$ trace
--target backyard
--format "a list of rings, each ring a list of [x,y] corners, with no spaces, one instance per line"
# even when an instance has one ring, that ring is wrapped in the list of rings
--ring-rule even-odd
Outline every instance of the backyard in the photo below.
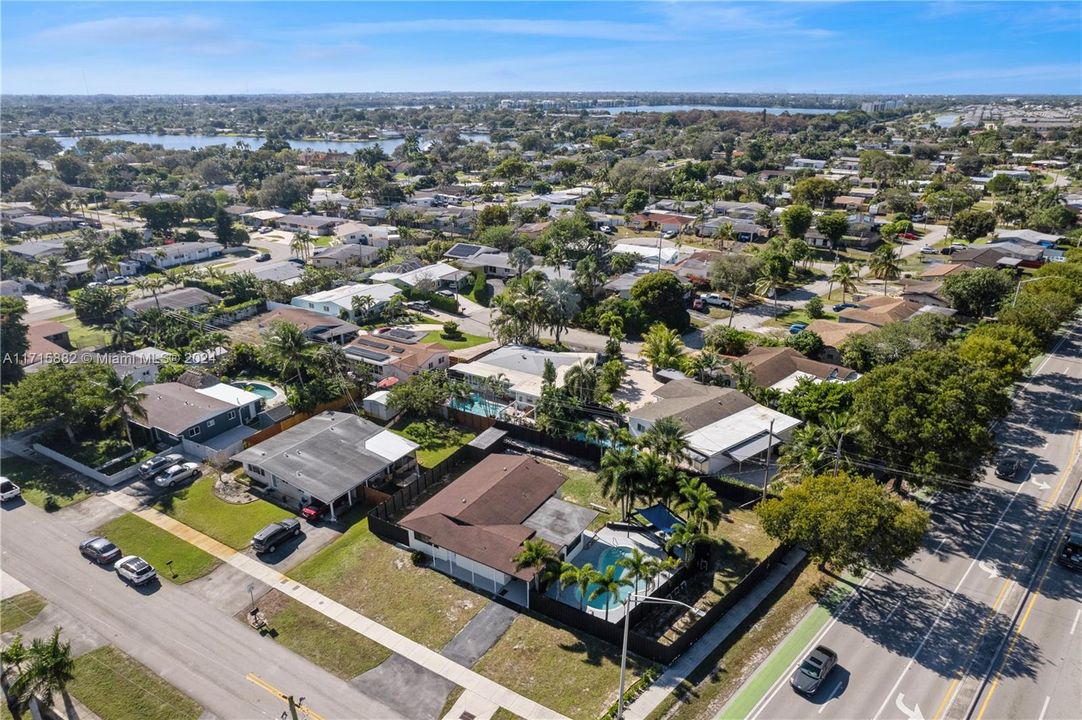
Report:
[[[74,678],[67,686],[69,692],[103,720],[196,720],[204,712],[198,704],[134,659],[112,646],[104,646],[78,657],[75,661]]]
[[[205,575],[219,565],[219,561],[211,555],[145,520],[129,513],[116,518],[96,529],[95,533],[107,537],[126,554],[138,554],[157,569],[159,577],[177,584],[182,584]]]
[[[598,718],[617,700],[619,681],[620,649],[581,631],[576,631],[554,623],[543,622],[525,614],[520,614],[493,647],[479,660],[474,669],[486,677],[570,718]],[[629,687],[649,665],[629,655],[627,683]]]
[[[235,549],[242,549],[248,546],[254,534],[269,523],[293,516],[290,512],[266,501],[258,499],[246,504],[229,503],[219,498],[214,492],[215,477],[207,474],[188,487],[160,499],[154,507],[175,519]]]
[[[589,525],[588,530],[597,530],[606,523],[619,519],[619,513],[614,503],[603,494],[596,478],[596,473],[580,468],[552,461],[542,460],[547,464],[554,467],[566,476],[566,480],[559,490],[559,496],[566,501],[574,503],[584,507],[601,506],[608,508],[608,513],[601,513]]]
[[[60,508],[81,501],[91,494],[74,479],[76,474],[66,468],[51,463],[41,464],[19,457],[11,456],[0,461],[0,471],[13,482],[21,487],[23,500],[48,510]],[[46,499],[52,497],[53,503],[51,507],[46,507]]]
[[[376,621],[435,650],[442,648],[488,602],[485,598],[456,584],[449,578],[433,570],[413,565],[409,553],[379,539],[369,529],[367,519],[361,519],[333,543],[289,572],[289,576]]]
[[[396,433],[417,443],[420,447],[417,452],[417,460],[422,467],[429,468],[434,467],[447,458],[459,448],[474,439],[476,434],[443,421],[429,419],[414,421],[402,427],[391,429]]]
[[[97,348],[108,344],[111,338],[110,333],[102,328],[86,325],[79,320],[74,313],[70,313],[54,319],[69,328],[68,336],[71,343],[76,349]]]
[[[458,350],[471,347],[485,343],[490,342],[491,338],[461,332],[454,339],[443,336],[442,331],[431,331],[421,339],[423,343],[438,343],[451,350]]]

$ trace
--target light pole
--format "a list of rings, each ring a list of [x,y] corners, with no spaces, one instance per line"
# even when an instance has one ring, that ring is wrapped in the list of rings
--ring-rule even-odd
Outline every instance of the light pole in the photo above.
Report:
[[[664,598],[659,598],[631,593],[625,601],[625,610],[619,683],[618,711],[614,720],[623,720],[624,708],[625,678],[628,643],[630,610],[628,606],[633,599],[648,603],[669,604],[683,607],[700,617],[706,615],[703,611],[680,601]]]
[[[1021,286],[1027,283],[1059,277],[1055,275],[1048,275],[1021,280],[1017,284],[1012,303],[1012,307],[1016,307],[1018,300]]]

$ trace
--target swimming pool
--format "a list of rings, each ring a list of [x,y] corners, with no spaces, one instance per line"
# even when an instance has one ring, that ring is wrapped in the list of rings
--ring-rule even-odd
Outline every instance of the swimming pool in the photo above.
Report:
[[[476,393],[472,393],[468,398],[453,398],[450,404],[452,408],[460,410],[481,416],[497,418],[502,417],[505,413],[506,405],[502,405],[493,400],[489,400]]]
[[[257,394],[265,400],[270,400],[274,398],[278,395],[278,391],[273,387],[267,384],[257,381],[239,381],[231,383],[231,385],[238,388]]]
[[[597,609],[613,609],[623,604],[632,593],[641,592],[645,587],[645,581],[639,580],[633,584],[621,587],[615,595],[608,592],[604,593],[593,599],[589,599],[598,586],[594,583],[588,587],[586,594],[588,606]],[[599,556],[597,567],[598,571],[604,573],[608,567],[613,566],[617,568],[615,574],[616,578],[623,578],[628,571],[616,563],[622,558],[631,555],[633,549],[626,547],[614,546],[605,549]],[[576,589],[576,599],[581,599],[581,592]]]

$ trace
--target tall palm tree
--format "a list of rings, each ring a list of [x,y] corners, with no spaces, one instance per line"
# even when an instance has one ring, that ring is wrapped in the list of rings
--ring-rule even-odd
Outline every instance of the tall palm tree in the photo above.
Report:
[[[632,548],[631,552],[617,560],[617,564],[626,571],[623,576],[634,589],[639,580],[647,581],[650,574],[650,565],[655,561],[637,548]]]
[[[737,361],[730,363],[730,372],[733,382],[733,386],[742,393],[746,395],[753,395],[757,388],[757,382],[754,373],[747,364]]]
[[[158,296],[158,291],[164,287],[164,279],[158,274],[153,276],[145,276],[136,278],[133,282],[133,286],[142,293],[150,292],[154,298],[156,307],[160,312],[160,302]]]
[[[708,529],[714,527],[721,519],[724,513],[724,505],[713,490],[700,478],[684,478],[679,485],[679,499],[677,503],[677,509],[684,514],[698,527]]]
[[[517,570],[529,568],[535,568],[537,572],[534,578],[540,591],[543,591],[550,581],[560,574],[559,560],[553,548],[542,539],[528,539],[523,542],[522,549],[513,559]]]
[[[165,284],[171,285],[175,288],[181,287],[187,277],[190,277],[190,270],[183,268],[172,268],[164,271],[163,274]]]
[[[684,350],[684,344],[678,332],[660,323],[654,323],[643,337],[643,346],[640,355],[649,362],[654,370],[677,367],[680,363]]]
[[[778,317],[778,303],[779,289],[786,279],[781,273],[774,263],[767,263],[761,268],[760,275],[755,284],[755,292],[760,295],[766,297],[772,297],[774,305],[774,316]]]
[[[684,563],[690,566],[694,559],[695,547],[701,543],[712,541],[711,537],[702,531],[692,520],[686,523],[678,523],[673,526],[670,536],[666,543],[666,551],[672,551],[676,546],[684,549]]]
[[[883,280],[883,294],[887,295],[888,281],[899,279],[902,268],[897,250],[887,245],[883,245],[874,252],[869,261],[869,268],[874,278]]]
[[[509,258],[511,265],[515,268],[518,278],[522,277],[525,271],[532,267],[533,263],[533,256],[527,248],[523,247],[516,247],[510,251]]]
[[[564,375],[564,386],[573,398],[584,404],[594,402],[598,381],[598,373],[593,359],[589,358],[570,367]]]
[[[67,277],[66,272],[63,266],[63,260],[61,256],[53,255],[46,258],[42,266],[41,276],[46,283],[54,290],[58,290],[67,285]]]
[[[122,423],[125,429],[129,445],[134,449],[130,426],[128,419],[133,418],[145,420],[147,415],[142,403],[147,396],[139,387],[139,382],[129,375],[122,377],[115,374],[109,374],[105,383],[105,389],[109,404],[106,408],[102,422],[103,426],[118,423]]]
[[[588,599],[592,601],[608,593],[609,599],[605,605],[605,620],[608,621],[609,610],[613,598],[618,598],[620,589],[631,584],[627,579],[615,576],[618,569],[617,565],[609,565],[603,572],[595,573],[591,584],[596,586],[590,594]]]
[[[584,610],[585,603],[588,593],[589,586],[593,581],[596,571],[591,563],[587,563],[580,567],[565,561],[561,566],[561,572],[558,578],[561,589],[573,585],[577,587],[579,592],[580,610]]]
[[[687,371],[695,375],[698,381],[705,384],[710,379],[721,364],[721,358],[718,352],[710,348],[705,348],[697,354],[688,359],[685,364]]]
[[[726,222],[716,228],[713,234],[713,238],[717,243],[720,250],[725,251],[727,242],[735,244],[737,238],[733,224],[730,222]]]
[[[558,277],[547,284],[546,295],[548,322],[553,331],[556,344],[559,345],[561,333],[568,328],[573,317],[578,313],[580,297],[572,280]]]
[[[828,299],[832,288],[833,284],[837,283],[842,291],[842,303],[845,302],[846,293],[853,294],[856,290],[856,282],[858,275],[853,266],[848,263],[840,263],[832,272],[830,278],[830,286],[828,289]]]
[[[671,416],[661,418],[639,437],[639,445],[652,451],[675,465],[685,459],[685,453],[688,448],[687,432],[682,421],[676,417]]]
[[[621,510],[621,518],[626,520],[635,501],[642,491],[642,485],[638,453],[632,447],[608,448],[602,456],[597,478],[603,493],[611,500],[619,505]]]
[[[266,334],[264,340],[263,351],[270,363],[278,369],[283,378],[289,375],[293,375],[303,389],[304,385],[302,371],[310,358],[311,344],[297,326],[287,322],[275,322]]]
[[[121,316],[112,324],[110,343],[114,350],[127,351],[133,347],[137,335],[135,323],[131,318],[125,316]]]
[[[290,242],[290,251],[295,256],[306,260],[310,257],[313,240],[307,232],[302,231],[295,234]]]
[[[74,679],[75,662],[71,652],[70,643],[60,641],[61,628],[56,626],[50,639],[46,640],[39,638],[33,640],[28,653],[29,663],[13,684],[12,688],[23,707],[34,697],[47,707],[51,707],[55,693],[65,693],[67,684]]]
[[[21,633],[16,632],[9,644],[4,647],[0,654],[0,670],[5,678],[10,674],[17,676],[21,673],[29,659],[29,649],[25,644]]]
[[[111,270],[116,267],[116,259],[111,255],[107,246],[102,243],[97,243],[88,247],[86,254],[87,266],[95,275],[99,269]]]

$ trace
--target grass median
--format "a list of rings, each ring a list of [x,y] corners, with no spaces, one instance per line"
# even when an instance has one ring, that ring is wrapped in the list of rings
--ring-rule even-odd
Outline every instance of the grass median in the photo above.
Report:
[[[59,465],[48,463],[38,463],[19,457],[11,457],[0,460],[0,472],[21,488],[23,500],[50,511],[70,505],[89,497],[90,493],[79,483],[72,478],[73,472]],[[47,498],[52,498],[52,503],[47,503]]]
[[[197,703],[163,680],[148,668],[113,646],[104,646],[81,656],[75,660],[74,680],[66,686],[69,692],[103,720],[197,720],[204,711]]]
[[[37,593],[32,591],[27,591],[0,601],[0,633],[6,633],[17,629],[36,618],[46,604],[45,599]]]

